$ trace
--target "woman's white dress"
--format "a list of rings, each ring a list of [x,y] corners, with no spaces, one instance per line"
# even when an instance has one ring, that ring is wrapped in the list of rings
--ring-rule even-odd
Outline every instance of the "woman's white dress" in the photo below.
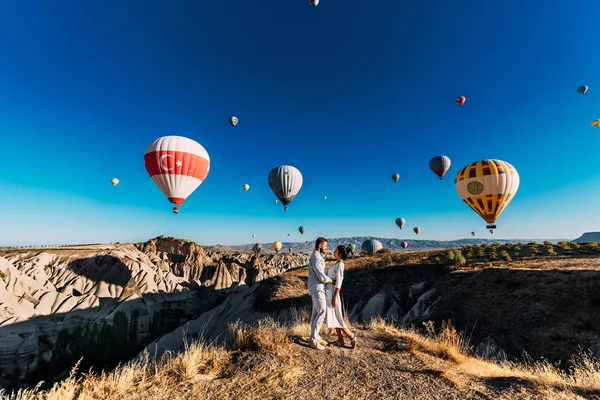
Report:
[[[326,284],[326,300],[327,304],[326,313],[326,324],[327,328],[345,328],[346,326],[344,320],[341,301],[339,295],[337,296],[335,309],[331,306],[333,295],[335,288],[341,288],[343,279],[344,267],[344,262],[340,262],[333,265],[328,269],[327,274],[328,277],[336,281],[336,285]]]

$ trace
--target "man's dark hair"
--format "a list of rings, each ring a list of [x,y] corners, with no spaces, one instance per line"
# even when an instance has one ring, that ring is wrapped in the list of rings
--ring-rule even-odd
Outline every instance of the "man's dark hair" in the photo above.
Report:
[[[346,260],[348,257],[348,251],[344,245],[339,245],[338,247],[337,245],[337,250],[342,260]]]
[[[315,248],[316,249],[318,248],[320,244],[324,242],[328,242],[327,239],[323,238],[324,237],[320,237],[316,239]]]

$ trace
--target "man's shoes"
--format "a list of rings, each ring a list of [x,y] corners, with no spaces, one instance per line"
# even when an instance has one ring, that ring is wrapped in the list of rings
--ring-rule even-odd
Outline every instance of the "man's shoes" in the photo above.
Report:
[[[316,349],[319,350],[325,350],[325,347],[316,341],[312,341],[311,339],[308,344],[310,348]]]
[[[318,343],[324,346],[327,346],[329,343],[327,341],[323,340],[320,338],[316,340],[318,341]]]

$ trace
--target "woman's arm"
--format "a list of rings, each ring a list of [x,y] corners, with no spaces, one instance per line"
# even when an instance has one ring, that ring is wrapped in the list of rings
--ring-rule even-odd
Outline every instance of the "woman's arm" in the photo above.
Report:
[[[337,298],[339,294],[340,290],[340,288],[335,288],[333,296],[331,306],[332,304],[332,308],[335,308],[337,304],[336,301]]]

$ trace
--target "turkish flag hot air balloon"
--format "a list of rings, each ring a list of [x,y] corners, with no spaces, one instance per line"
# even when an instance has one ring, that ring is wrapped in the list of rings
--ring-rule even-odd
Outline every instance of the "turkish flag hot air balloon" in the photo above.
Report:
[[[144,156],[145,167],[150,177],[168,199],[172,203],[179,207],[188,196],[205,180],[210,168],[210,158],[204,147],[194,140],[180,136],[164,136],[153,141],[146,149]]]
[[[487,159],[474,162],[461,169],[456,176],[455,181],[455,189],[462,200],[474,211],[488,223],[487,228],[496,228],[493,224],[506,207],[512,200],[518,189],[520,181],[517,170],[510,164],[504,161],[498,160]]]

